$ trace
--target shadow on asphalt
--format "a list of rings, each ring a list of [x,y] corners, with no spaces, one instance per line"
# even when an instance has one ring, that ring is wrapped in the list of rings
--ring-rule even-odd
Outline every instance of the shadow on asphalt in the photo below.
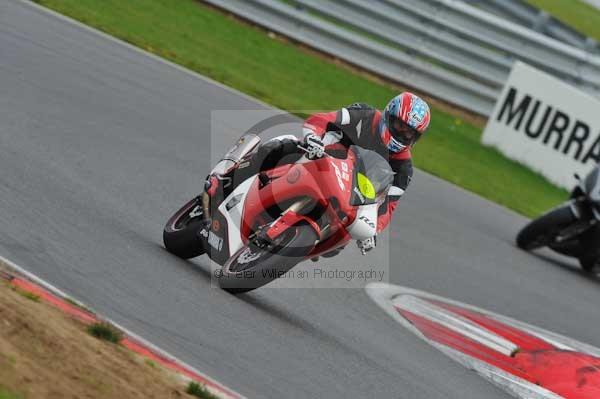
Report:
[[[332,333],[324,326],[317,327],[309,321],[294,315],[292,311],[283,308],[275,302],[268,299],[264,296],[258,295],[258,291],[234,296],[239,300],[251,306],[258,311],[265,313],[306,333],[347,354],[353,354],[359,358],[361,362],[378,365],[377,361],[365,355],[355,347],[341,340],[339,336]],[[299,292],[304,289],[294,288],[294,292]],[[265,294],[269,295],[268,290],[264,290]],[[331,331],[335,331],[335,327],[331,327]],[[281,290],[286,290],[286,288],[281,288]]]
[[[545,261],[553,266],[557,267],[570,273],[576,275],[581,278],[598,283],[600,283],[600,277],[598,273],[599,271],[595,273],[590,273],[586,272],[578,266],[571,264],[551,256],[545,254],[535,253],[530,253],[534,256]]]
[[[188,259],[183,259],[178,257],[172,253],[168,252],[166,248],[160,244],[154,242],[154,246],[160,250],[164,254],[171,258],[173,265],[177,265],[177,267],[181,267],[188,271],[192,271],[197,272],[204,277],[210,284],[211,278],[210,262],[203,261],[204,254],[196,258]]]
[[[292,314],[288,311],[280,307],[263,297],[259,296],[257,291],[256,291],[233,296],[234,297],[256,309],[292,326],[304,330],[308,330],[316,333],[320,333],[308,322]],[[273,290],[271,289],[266,290],[267,292]]]

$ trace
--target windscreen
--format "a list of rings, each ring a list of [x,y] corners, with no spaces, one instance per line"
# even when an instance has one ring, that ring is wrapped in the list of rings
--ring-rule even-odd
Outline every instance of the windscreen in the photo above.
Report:
[[[260,142],[260,137],[254,134],[245,134],[234,144],[212,170],[211,174],[223,175],[231,171],[245,156],[253,151],[257,147]]]
[[[385,193],[393,183],[394,178],[394,174],[387,160],[377,153],[357,146],[351,146],[350,148],[356,156],[354,168],[353,185],[353,192],[351,198],[351,205],[363,205],[375,203],[379,195]]]
[[[260,142],[260,137],[254,134],[249,133],[242,136],[229,150],[224,156],[223,159],[231,160],[232,161],[237,162],[243,158],[247,154],[253,150]]]
[[[600,165],[598,165],[586,178],[584,186],[587,193],[592,201],[596,202],[600,202]]]

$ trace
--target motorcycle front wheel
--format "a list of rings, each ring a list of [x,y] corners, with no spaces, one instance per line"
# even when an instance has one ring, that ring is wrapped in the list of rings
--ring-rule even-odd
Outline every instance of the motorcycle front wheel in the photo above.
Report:
[[[579,258],[579,263],[582,268],[586,273],[590,273],[597,272],[600,268],[600,257],[599,257],[595,255],[591,256],[583,256]]]
[[[600,238],[600,230],[597,225],[595,228],[591,229],[585,234],[581,238],[582,251],[578,258],[581,266],[584,271],[590,273],[595,273],[600,271],[600,249],[598,245]]]
[[[569,205],[564,205],[551,211],[532,221],[519,232],[516,239],[516,243],[518,247],[524,250],[532,250],[551,245],[555,243],[558,235],[576,220],[575,216]]]
[[[239,250],[224,264],[218,275],[219,287],[233,294],[238,294],[250,291],[260,287],[282,276],[309,255],[313,249],[318,236],[314,229],[306,223],[300,223],[289,228],[272,242],[262,245],[250,243]]]

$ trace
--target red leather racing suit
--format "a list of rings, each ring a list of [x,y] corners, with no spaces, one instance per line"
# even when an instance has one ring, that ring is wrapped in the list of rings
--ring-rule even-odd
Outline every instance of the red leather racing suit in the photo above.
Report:
[[[410,146],[398,152],[390,152],[380,139],[380,123],[382,112],[366,104],[357,103],[336,111],[325,113],[318,113],[311,116],[304,122],[303,131],[304,135],[315,134],[323,138],[326,132],[334,131],[343,134],[340,143],[345,146],[356,145],[366,149],[375,151],[387,159],[395,174],[393,186],[388,193],[387,199],[379,208],[377,232],[381,232],[389,223],[398,201],[410,183],[413,173]]]

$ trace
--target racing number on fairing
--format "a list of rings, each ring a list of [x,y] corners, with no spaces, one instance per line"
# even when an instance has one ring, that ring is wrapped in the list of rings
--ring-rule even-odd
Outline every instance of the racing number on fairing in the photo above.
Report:
[[[335,163],[332,163],[333,167],[334,167],[336,176],[338,181],[338,184],[341,190],[345,190],[345,186],[344,181],[350,182],[350,176],[348,172],[348,166],[346,162],[341,162],[342,170],[342,172]]]
[[[346,162],[343,162],[341,163],[342,167],[342,175],[343,179],[349,182],[350,180],[350,176],[348,172],[349,171],[348,166]]]

